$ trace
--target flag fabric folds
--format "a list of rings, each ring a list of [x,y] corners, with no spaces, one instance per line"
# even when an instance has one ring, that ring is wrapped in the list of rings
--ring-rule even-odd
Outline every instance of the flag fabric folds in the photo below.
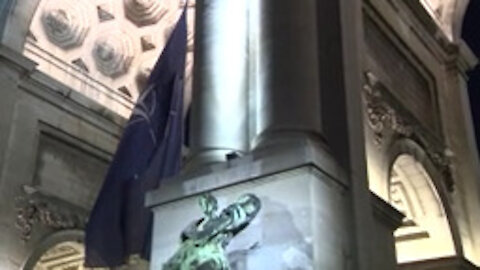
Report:
[[[150,245],[152,218],[152,213],[144,205],[144,198],[147,191],[157,188],[160,180],[173,176],[179,172],[181,163],[181,150],[183,139],[183,85],[187,37],[186,18],[185,8],[149,78],[146,89],[140,95],[125,129],[88,222],[86,230],[86,251],[85,266],[90,267],[112,267],[124,264],[130,255],[139,254],[148,260]]]

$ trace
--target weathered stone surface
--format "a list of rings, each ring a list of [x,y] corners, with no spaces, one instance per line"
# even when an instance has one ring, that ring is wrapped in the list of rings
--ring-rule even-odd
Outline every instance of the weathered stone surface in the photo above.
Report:
[[[85,38],[90,28],[90,18],[88,18],[86,9],[90,7],[83,2],[73,1],[66,1],[50,0],[44,8],[42,12],[42,21],[44,29],[51,42],[60,47],[67,49],[81,45]]]

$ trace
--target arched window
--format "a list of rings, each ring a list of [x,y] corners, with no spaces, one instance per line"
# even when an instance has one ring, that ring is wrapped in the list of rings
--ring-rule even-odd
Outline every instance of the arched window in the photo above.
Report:
[[[402,226],[395,233],[396,246],[398,262],[403,263],[448,257],[456,255],[455,247],[450,226],[442,200],[430,176],[424,167],[414,156],[407,154],[401,154],[395,160],[391,168],[390,179],[389,197],[390,203],[406,216]]]

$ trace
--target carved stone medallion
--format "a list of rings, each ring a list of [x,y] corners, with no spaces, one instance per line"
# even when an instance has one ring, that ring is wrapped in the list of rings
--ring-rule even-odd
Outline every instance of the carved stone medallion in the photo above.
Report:
[[[78,46],[82,44],[90,28],[90,23],[87,15],[86,6],[81,3],[66,1],[50,0],[42,12],[42,16],[41,21],[46,34],[50,41],[61,48],[67,49]]]
[[[103,74],[113,78],[126,73],[130,66],[135,54],[133,43],[130,37],[125,33],[121,31],[117,31],[113,32],[110,32],[100,36],[95,42],[93,50],[93,55],[97,69]]]
[[[126,17],[134,23],[139,26],[143,26],[153,24],[157,22],[166,14],[168,9],[166,1],[151,0],[124,0],[125,11],[126,13]]]

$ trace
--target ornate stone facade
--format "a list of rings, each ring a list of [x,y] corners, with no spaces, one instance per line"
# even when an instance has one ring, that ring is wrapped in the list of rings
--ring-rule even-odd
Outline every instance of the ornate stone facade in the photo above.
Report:
[[[185,4],[185,1],[169,0],[160,1],[142,0],[104,1],[45,0],[40,2],[30,28],[24,54],[39,63],[39,69],[121,115],[127,118],[134,102],[144,86],[144,82],[155,62],[158,58]],[[193,38],[195,1],[189,1],[187,7],[188,17],[188,53],[193,54]],[[121,106],[112,107],[108,101],[113,96],[122,102]],[[185,102],[190,101],[191,82],[187,81]],[[191,79],[191,64],[186,73],[186,77]],[[83,85],[86,80],[89,84],[88,91]],[[192,55],[186,58],[193,59]],[[102,94],[105,98],[99,98]]]
[[[83,228],[86,216],[76,208],[88,209],[94,194],[96,187],[91,182],[100,183],[101,170],[91,165],[102,161],[107,163],[116,146],[126,119],[170,33],[187,0],[126,0],[122,1],[100,0],[38,0],[20,1],[8,0],[0,4],[9,26],[3,30],[1,43],[10,47],[8,51],[0,44],[0,74],[5,90],[0,101],[0,211],[0,243],[0,263],[0,269],[18,269],[52,232]],[[367,146],[369,182],[371,191],[379,195],[374,187],[377,183],[390,192],[383,198],[408,214],[408,227],[419,214],[411,202],[416,192],[424,204],[438,204],[445,209],[437,216],[442,218],[455,246],[454,259],[467,259],[479,264],[480,214],[478,187],[478,157],[473,153],[468,124],[465,120],[465,100],[462,96],[466,70],[475,61],[461,42],[455,42],[453,27],[453,7],[469,1],[455,0],[388,1],[364,0],[363,3],[352,2],[352,6],[362,4],[364,22],[369,21],[382,36],[365,31],[373,46],[359,57],[355,43],[340,38],[354,38],[352,25],[361,26],[361,18],[345,16],[353,24],[333,25],[327,30],[320,24],[314,24],[327,34],[316,38],[307,35],[305,39],[312,48],[335,49],[332,45],[342,44],[340,51],[318,50],[323,69],[313,74],[335,74],[339,76],[324,76],[320,81],[328,98],[322,100],[322,107],[303,110],[315,113],[322,124],[331,118],[339,127],[324,138],[327,145],[337,140],[349,149],[329,149],[340,157],[353,155],[353,174],[364,172],[362,142]],[[390,233],[393,225],[384,230],[368,227],[369,212],[360,210],[355,217],[363,217],[358,223],[341,217],[348,225],[355,224],[366,227],[365,233],[356,235],[375,245],[373,260],[394,258],[393,243],[385,241],[391,234],[377,235],[383,231]],[[431,181],[424,182],[392,180],[390,159],[403,154],[413,158],[404,167],[429,165],[426,171],[403,170],[412,177],[433,172]],[[279,199],[286,200],[285,206],[292,207],[312,193],[324,179],[322,171],[310,185],[301,186],[306,177],[298,177]],[[282,103],[261,104],[249,92],[246,108],[257,101],[267,112],[274,104],[293,125],[309,118],[292,116],[314,98],[289,103],[289,112]],[[362,131],[359,109],[360,105],[356,61],[347,57],[364,60],[360,65],[373,72],[366,75],[364,93],[366,141],[358,134]],[[193,29],[195,1],[189,0],[187,5],[189,25],[186,83],[188,100],[191,86],[193,59]],[[336,217],[343,207],[330,207],[332,202],[349,195],[355,189],[347,189],[339,194],[328,191],[312,198],[321,200],[312,216],[326,210]],[[298,167],[298,161],[313,154],[300,150],[259,165],[283,165],[287,161]],[[343,175],[322,160],[328,153],[314,156],[336,180],[342,180]],[[293,29],[279,29],[273,40],[282,35],[289,45],[297,40]],[[415,143],[414,151],[405,151],[408,145],[389,157],[392,144],[406,142]],[[39,151],[40,139],[45,130],[50,132],[52,141],[59,142]],[[354,253],[369,253],[369,248],[341,254],[337,262],[349,263]],[[297,87],[295,92],[284,89],[294,97],[313,92],[314,87]],[[352,206],[349,201],[345,209],[368,206],[368,194]],[[339,15],[322,9],[321,22],[333,22],[331,18]],[[283,78],[294,86],[306,80],[287,80],[298,75],[294,69]],[[351,227],[338,235],[346,238],[341,241],[351,247],[348,236],[357,229]],[[238,168],[245,159],[226,161],[229,170]],[[295,47],[291,51],[295,57],[285,57],[294,64],[303,51]],[[292,26],[313,9],[307,9],[294,19],[286,18]],[[424,225],[417,236],[426,239],[433,235]],[[225,104],[224,100],[215,104],[205,97],[205,107],[214,108]],[[22,186],[34,186],[40,191],[24,193],[20,191]],[[353,178],[328,187],[346,188]],[[339,4],[334,0],[304,2],[329,5]],[[296,1],[265,1],[270,4],[287,3],[295,8]],[[288,211],[295,217],[304,213],[303,209],[293,208]],[[278,100],[278,88],[274,88],[268,101]],[[408,243],[413,234],[409,233],[396,238]],[[205,121],[196,127],[220,126],[211,121]],[[326,233],[324,239],[337,241],[336,233]],[[338,113],[323,113],[338,103]],[[263,21],[266,29],[271,19],[284,20],[283,15]],[[249,130],[259,124],[247,117]],[[297,253],[293,251],[286,255],[293,263]],[[339,7],[339,11],[349,13],[354,7]],[[279,234],[271,225],[263,232]],[[376,265],[365,269],[395,269]],[[237,170],[249,173],[258,169],[256,162],[253,169]],[[310,41],[326,42],[317,48]],[[296,200],[287,201],[301,188]],[[331,126],[325,125],[318,132],[326,132]],[[200,180],[198,187],[212,183]],[[12,49],[22,51],[23,55],[11,53]],[[280,213],[280,221],[290,216]],[[319,251],[323,252],[324,243],[319,243]],[[228,86],[238,84],[226,79]],[[435,245],[426,249],[435,253]],[[335,28],[345,30],[340,36]],[[38,63],[36,69],[28,58]],[[423,196],[429,188],[431,197]],[[337,56],[345,53],[344,62]],[[320,226],[326,223],[320,215]],[[252,109],[248,116],[258,113]],[[17,206],[11,203],[18,197]],[[45,252],[46,258],[53,253]]]

